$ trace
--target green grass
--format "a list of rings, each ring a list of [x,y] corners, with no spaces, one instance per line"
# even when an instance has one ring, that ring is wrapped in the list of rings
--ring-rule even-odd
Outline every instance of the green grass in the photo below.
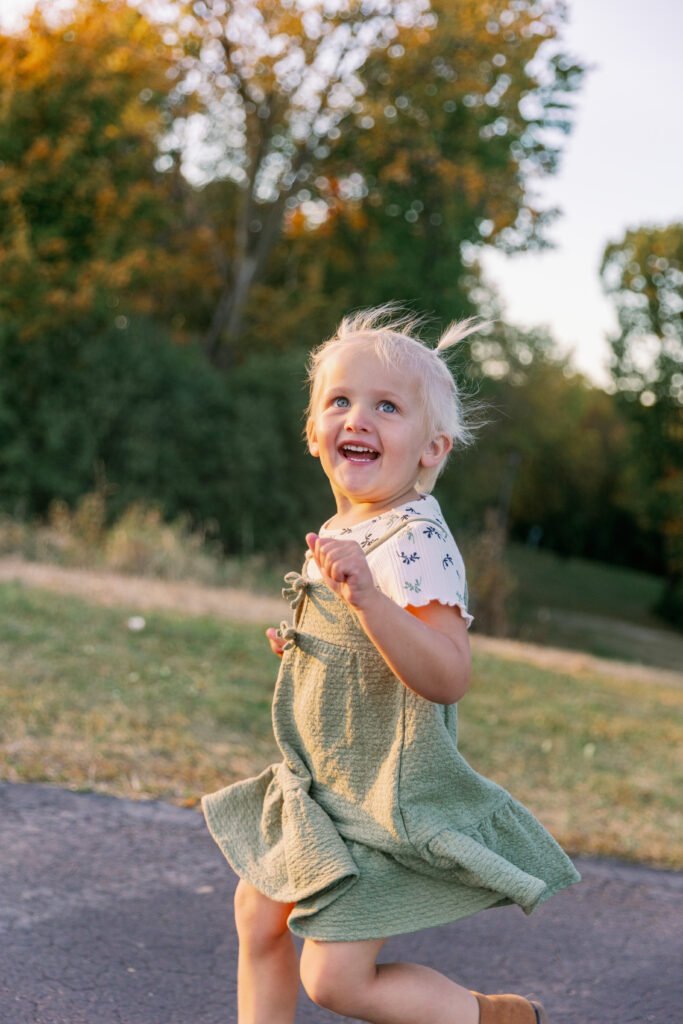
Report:
[[[512,543],[507,550],[508,561],[517,580],[516,598],[520,605],[533,607],[544,606],[561,608],[570,611],[609,616],[646,626],[663,626],[662,622],[654,617],[650,610],[661,592],[662,581],[656,576],[626,568],[575,558],[565,558],[553,552]]]
[[[132,633],[126,622],[136,609],[105,609],[71,598],[13,584],[0,586],[0,777],[12,781],[45,781],[67,787],[193,805],[202,793],[259,770],[277,756],[271,735],[270,702],[277,665],[260,628],[168,614],[147,614],[145,630]],[[670,867],[681,867],[680,765],[675,758],[683,746],[683,690],[551,672],[482,655],[476,658],[473,687],[461,705],[461,749],[476,769],[496,780],[529,806],[570,851],[622,857]]]
[[[653,615],[651,610],[661,591],[662,581],[658,577],[624,568],[572,558],[564,558],[554,553],[513,544],[506,550],[507,560],[517,583],[509,601],[510,635],[532,642],[586,651],[600,656],[641,663],[679,671],[683,666],[683,635]]]
[[[233,779],[274,753],[269,727],[273,669],[264,652],[265,639],[260,629],[239,627],[212,619],[185,619],[181,616],[148,614],[143,632],[131,632],[126,622],[135,609],[103,609],[72,598],[14,584],[0,587],[0,729],[3,777],[13,780],[40,780],[106,792],[194,802],[203,788]]]
[[[472,687],[462,706],[459,747],[473,766],[511,790],[516,797],[531,807],[565,846],[576,852],[646,861],[654,864],[683,867],[683,820],[680,797],[683,769],[683,689],[594,676],[561,674],[518,662],[504,662],[484,654],[475,659]]]

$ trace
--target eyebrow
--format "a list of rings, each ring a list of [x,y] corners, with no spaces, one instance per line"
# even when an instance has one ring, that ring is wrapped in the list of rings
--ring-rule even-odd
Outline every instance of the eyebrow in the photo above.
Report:
[[[385,399],[393,402],[400,403],[404,396],[390,389],[376,389],[370,392],[371,397],[377,399]],[[326,396],[335,393],[344,393],[350,389],[342,383],[323,389],[322,394]]]

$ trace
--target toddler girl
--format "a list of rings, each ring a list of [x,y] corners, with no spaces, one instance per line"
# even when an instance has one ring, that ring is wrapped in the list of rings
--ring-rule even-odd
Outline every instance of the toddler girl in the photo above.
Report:
[[[388,936],[446,923],[490,907],[517,902],[527,913],[579,877],[565,854],[535,818],[503,789],[474,772],[457,751],[456,705],[468,688],[470,667],[466,581],[462,559],[430,491],[454,443],[467,440],[457,390],[441,352],[474,329],[470,322],[450,327],[434,351],[413,336],[416,325],[406,318],[391,320],[392,306],[346,318],[333,338],[313,353],[310,368],[311,395],[306,429],[310,453],[320,460],[336,501],[336,515],[310,535],[303,572],[286,576],[294,623],[268,632],[272,649],[283,658],[273,700],[273,726],[283,760],[260,775],[203,798],[203,808],[213,836],[240,878],[234,903],[239,940],[238,989],[239,1024],[293,1024],[300,977],[311,999],[339,1014],[380,1024],[536,1024],[548,1020],[542,1007],[516,995],[482,996],[458,985],[428,967],[404,963],[376,964],[377,955]],[[291,932],[305,939],[299,964]]]

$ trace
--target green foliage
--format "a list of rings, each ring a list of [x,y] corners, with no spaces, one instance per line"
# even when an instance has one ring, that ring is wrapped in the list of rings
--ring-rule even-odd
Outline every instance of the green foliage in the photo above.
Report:
[[[476,398],[483,407],[480,417],[485,418],[474,446],[453,456],[453,463],[438,484],[438,492],[448,516],[474,530],[482,522],[487,508],[496,508],[511,537],[524,541],[532,530],[540,535],[540,544],[560,553],[658,569],[650,535],[637,529],[625,506],[624,489],[628,468],[627,427],[610,396],[570,374],[566,363],[544,356],[541,349],[531,353],[534,338],[525,339],[516,331],[513,344],[505,352],[495,334],[472,342],[472,356],[503,375],[500,380],[482,376]],[[514,358],[516,352],[531,361],[525,366]]]
[[[661,537],[666,578],[665,590],[657,606],[659,613],[679,625],[683,625],[683,223],[659,228],[646,226],[628,231],[621,241],[606,247],[601,270],[604,287],[615,302],[621,333],[611,339],[613,376],[619,403],[631,426],[632,485],[629,495],[630,510],[640,524]]]
[[[305,352],[294,349],[283,354],[271,355],[257,353],[231,372],[228,379],[231,398],[231,419],[227,426],[227,438],[231,459],[229,470],[231,484],[227,507],[218,521],[231,523],[231,532],[227,537],[229,550],[245,552],[295,547],[298,553],[302,550],[304,534],[315,524],[330,516],[333,511],[328,485],[317,463],[307,452],[303,435],[303,411],[307,399],[303,389]]]
[[[93,489],[102,470],[110,486],[112,512],[121,512],[130,502],[157,492],[170,516],[183,509],[196,510],[196,480],[205,478],[217,504],[223,488],[218,471],[226,459],[225,447],[215,427],[227,418],[225,388],[191,348],[173,345],[163,331],[143,322],[134,322],[121,329],[66,328],[26,344],[6,332],[0,339],[0,405],[3,423],[0,470],[4,508],[32,514],[44,512],[56,496],[73,504],[80,495]]]
[[[667,407],[683,406],[683,222],[663,227],[642,227],[627,231],[621,241],[608,245],[603,255],[601,272],[604,288],[614,301],[619,319],[620,334],[611,340],[613,376],[619,393],[629,398],[638,399],[646,409],[658,402]]]
[[[7,513],[26,518],[47,513],[55,498],[76,509],[82,496],[107,485],[107,527],[133,503],[159,507],[168,522],[189,514],[192,529],[211,522],[227,552],[248,554],[300,546],[304,533],[332,514],[332,498],[318,463],[308,455],[302,438],[305,352],[297,348],[275,353],[258,349],[224,375],[211,367],[196,347],[179,345],[152,323],[134,319],[126,328],[63,330],[27,345],[6,332],[0,338],[0,507]],[[540,527],[542,546],[567,554],[657,569],[657,536],[637,526],[630,510],[629,428],[610,397],[565,374],[565,366],[544,355],[543,339],[505,338],[495,332],[471,342],[472,370],[480,374],[478,401],[485,421],[473,448],[456,454],[437,486],[437,494],[456,532],[480,533],[488,509],[494,508],[510,536],[522,540]],[[481,374],[481,367],[505,372],[500,381]]]
[[[0,338],[0,493],[4,512],[26,517],[45,513],[56,497],[74,507],[81,495],[94,490],[104,474],[108,490],[108,516],[117,518],[133,502],[155,503],[171,519],[188,512],[194,524],[214,520],[227,551],[247,551],[285,546],[298,538],[324,504],[322,478],[305,450],[301,434],[303,354],[297,352],[277,357],[254,356],[225,377],[210,367],[198,349],[177,344],[153,324],[134,320],[125,329],[92,330],[68,328],[26,345],[5,332]]]

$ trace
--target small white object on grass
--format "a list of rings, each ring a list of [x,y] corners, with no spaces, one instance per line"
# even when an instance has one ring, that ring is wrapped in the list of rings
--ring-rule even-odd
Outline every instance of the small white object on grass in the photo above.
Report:
[[[133,616],[128,619],[127,624],[128,628],[133,631],[140,631],[144,629],[146,624],[145,619],[141,616]]]

